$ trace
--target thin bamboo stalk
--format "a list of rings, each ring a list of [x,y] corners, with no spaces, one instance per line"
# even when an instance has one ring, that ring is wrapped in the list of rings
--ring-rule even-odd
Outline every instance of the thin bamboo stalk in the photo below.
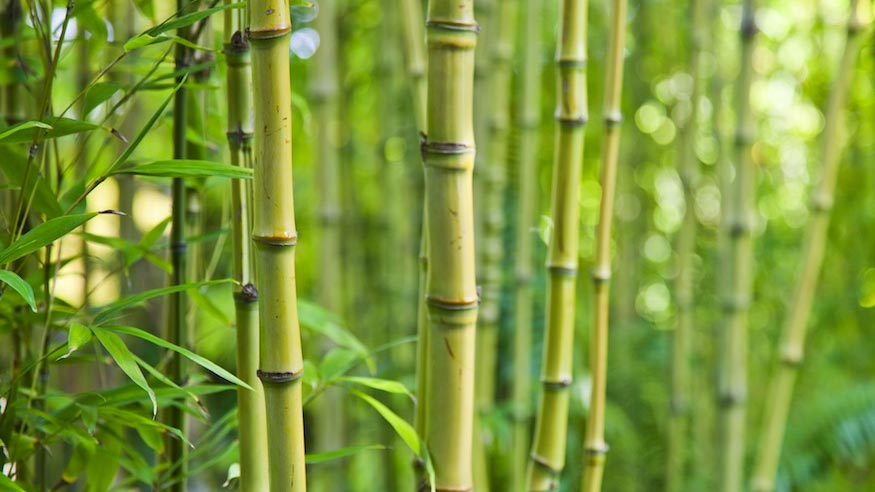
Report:
[[[251,0],[249,14],[250,19],[249,36],[252,52],[252,66],[255,119],[253,201],[254,220],[252,237],[259,294],[260,344],[260,368],[257,374],[264,384],[269,464],[269,485],[272,492],[302,492],[306,490],[301,377],[303,372],[303,363],[295,284],[295,247],[297,239],[293,204],[291,102],[288,46],[291,29],[291,21],[288,2],[279,0]]]
[[[679,171],[684,192],[685,210],[683,221],[677,238],[678,272],[675,287],[677,311],[676,325],[673,331],[671,374],[671,396],[669,414],[669,429],[666,480],[666,490],[671,492],[684,490],[689,443],[688,435],[691,382],[691,345],[695,323],[693,311],[694,303],[694,263],[697,222],[695,211],[695,194],[700,164],[695,151],[698,127],[699,100],[702,90],[702,77],[701,70],[708,0],[692,0],[692,9],[690,22],[691,30],[690,72],[693,82],[690,98],[690,116],[684,128],[680,151],[681,159]]]
[[[334,312],[342,310],[341,290],[337,287],[342,286],[341,258],[341,213],[337,139],[335,133],[339,120],[337,97],[338,90],[337,59],[337,3],[329,1],[320,3],[315,25],[320,37],[320,46],[314,57],[314,74],[311,82],[310,93],[316,125],[316,155],[320,163],[317,167],[317,179],[319,194],[320,243],[318,260],[320,274],[317,279],[317,299],[322,306]],[[314,448],[318,453],[343,448],[344,417],[341,387],[330,387],[314,404],[315,408],[312,413],[314,428]],[[316,491],[334,491],[342,489],[342,462],[336,461],[324,465],[311,477],[311,488]]]
[[[775,490],[775,482],[780,454],[797,375],[804,358],[804,348],[808,323],[826,248],[827,236],[836,183],[843,146],[842,138],[843,118],[860,46],[860,36],[863,26],[858,10],[858,0],[850,0],[850,14],[847,25],[847,39],[828,102],[824,130],[822,138],[820,177],[811,193],[810,214],[805,237],[799,279],[796,283],[787,318],[783,327],[777,368],[773,372],[764,415],[764,423],[760,437],[759,454],[752,480],[752,489],[756,492],[771,492]]]
[[[510,470],[510,484],[512,492],[525,491],[525,472],[532,414],[530,362],[532,338],[533,306],[533,237],[532,230],[536,224],[538,195],[538,131],[540,124],[540,93],[541,15],[543,8],[538,0],[522,0],[520,31],[518,42],[521,64],[518,88],[518,103],[515,116],[515,125],[518,130],[518,181],[519,197],[515,236],[516,250],[514,260],[515,288],[513,369],[514,373],[512,392],[513,414],[513,435]]]
[[[478,28],[474,19],[473,0],[429,0],[427,21],[428,69],[427,135],[422,143],[425,172],[426,201],[428,209],[429,271],[426,296],[429,316],[428,371],[426,396],[425,439],[435,471],[435,489],[441,491],[469,490],[472,486],[472,450],[474,403],[475,330],[478,300],[475,277],[472,180],[475,152],[472,114],[474,55]]]
[[[546,324],[541,372],[542,389],[539,400],[532,449],[528,466],[526,483],[529,491],[549,491],[558,489],[560,472],[564,469],[570,385],[572,381],[572,368],[575,301],[579,244],[579,193],[583,159],[584,127],[587,120],[586,87],[586,48],[587,0],[563,0],[557,59],[558,86],[555,117],[556,123],[555,157],[552,180],[551,217],[554,227],[547,259],[548,282]]]
[[[753,117],[750,110],[749,97],[753,75],[752,60],[755,32],[753,0],[744,0],[740,32],[741,42],[741,71],[736,84],[736,135],[735,176],[728,206],[728,220],[724,225],[728,239],[729,287],[725,291],[724,307],[725,315],[723,351],[718,375],[719,435],[719,489],[724,492],[737,492],[742,490],[744,460],[747,380],[747,325],[752,285],[752,230],[754,225],[753,206],[756,178],[756,170],[751,158],[751,148],[754,135]]]
[[[618,162],[621,115],[621,101],[625,44],[626,0],[614,0],[610,28],[611,37],[606,70],[605,97],[605,134],[602,152],[601,195],[598,226],[596,232],[595,261],[592,273],[594,297],[590,368],[592,380],[589,415],[587,421],[584,445],[585,465],[581,490],[585,492],[598,492],[601,488],[606,454],[608,449],[604,435],[606,396],[609,314],[609,288],[611,273],[610,245]]]
[[[184,178],[172,178],[172,212],[170,241],[172,272],[170,281],[171,285],[181,285],[185,283],[187,274],[186,241],[186,226],[187,196]],[[189,347],[186,300],[184,291],[169,294],[168,303],[167,341],[182,347]],[[174,95],[173,110],[173,159],[184,159],[187,154],[186,144],[187,106],[188,91],[183,83]],[[173,483],[170,487],[171,492],[185,492],[187,488],[188,465],[187,461],[187,448],[181,439],[167,438],[167,459],[170,466],[175,470],[170,479]],[[187,420],[185,412],[179,407],[174,405],[167,409],[167,423],[187,436]],[[182,384],[187,374],[186,365],[178,354],[173,354],[168,367],[169,376],[178,384]],[[181,44],[176,44],[175,61],[177,73],[188,65],[190,50]],[[189,34],[188,26],[177,30],[177,35],[183,39],[187,39]],[[177,10],[181,12],[186,8],[185,0],[177,0]],[[183,78],[180,74],[175,82],[181,85]]]
[[[239,377],[255,390],[238,388],[238,421],[240,477],[239,486],[242,491],[261,491],[267,489],[268,464],[266,427],[263,386],[257,376],[259,347],[257,291],[255,287],[249,234],[251,225],[251,187],[248,181],[236,180],[232,182],[232,228],[235,279],[239,282],[234,294],[237,335],[237,372]],[[252,169],[252,143],[253,135],[252,106],[252,80],[249,44],[242,33],[242,11],[225,10],[225,33],[229,36],[225,46],[227,70],[228,124],[227,135],[231,164]]]

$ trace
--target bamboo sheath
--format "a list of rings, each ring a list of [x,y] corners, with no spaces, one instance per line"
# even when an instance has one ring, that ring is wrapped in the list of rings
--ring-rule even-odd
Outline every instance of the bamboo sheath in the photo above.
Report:
[[[594,286],[594,317],[591,339],[591,355],[590,364],[592,381],[589,413],[584,444],[585,462],[581,491],[586,492],[597,492],[601,490],[605,459],[608,448],[604,438],[608,343],[609,287],[611,272],[610,244],[618,162],[621,115],[621,101],[625,42],[626,0],[614,0],[612,4],[611,33],[605,88],[605,135],[602,153],[601,187],[602,191],[596,235],[595,264],[591,275]]]
[[[471,452],[473,442],[475,329],[478,299],[475,283],[472,180],[475,152],[472,120],[474,51],[477,37],[477,25],[474,19],[473,2],[469,0],[430,0],[427,23],[428,69],[427,136],[421,145],[425,166],[425,183],[428,212],[429,268],[426,296],[429,316],[428,371],[426,396],[425,439],[435,471],[435,489],[442,491],[466,491],[472,488]]]
[[[264,385],[269,463],[269,485],[272,492],[302,492],[306,490],[301,380],[303,365],[295,286],[295,247],[297,240],[293,203],[292,183],[291,98],[288,51],[291,22],[288,3],[280,0],[251,0],[249,13],[250,19],[249,37],[251,48],[254,102],[254,126],[253,233],[255,265],[259,294],[260,342],[260,367],[258,374]]]
[[[242,492],[267,490],[268,462],[263,387],[257,376],[259,340],[258,325],[257,291],[254,285],[251,245],[249,238],[251,222],[251,183],[247,180],[233,180],[232,185],[232,221],[231,225],[234,256],[234,276],[238,283],[234,293],[237,334],[237,373],[240,378],[252,387],[253,391],[242,388],[237,389],[240,478],[239,485]],[[227,69],[228,125],[227,135],[231,164],[252,169],[252,142],[253,134],[250,54],[249,45],[241,30],[243,24],[239,19],[242,13],[230,9],[225,11],[225,33],[229,37],[224,47]]]
[[[320,2],[315,26],[320,36],[319,48],[314,57],[314,74],[311,82],[310,93],[316,125],[317,156],[319,163],[317,167],[317,180],[319,192],[319,212],[321,235],[319,243],[319,274],[317,278],[317,293],[320,304],[331,311],[338,312],[343,308],[339,287],[342,283],[341,262],[336,260],[341,257],[341,205],[340,178],[336,130],[339,119],[337,96],[338,92],[337,58],[337,2]],[[314,409],[311,414],[314,426],[314,450],[319,453],[343,448],[344,442],[344,416],[342,396],[343,389],[336,386],[327,388],[322,397],[314,402]],[[320,492],[341,490],[342,486],[342,462],[336,461],[322,466],[311,477],[311,489]]]
[[[684,490],[689,442],[688,435],[689,427],[691,380],[691,349],[694,326],[693,310],[694,304],[693,280],[697,222],[695,211],[695,194],[700,164],[695,152],[698,125],[699,99],[701,95],[703,78],[700,70],[703,51],[708,0],[692,0],[690,71],[693,81],[692,91],[690,97],[690,117],[685,127],[681,142],[679,171],[684,192],[685,214],[677,240],[678,262],[678,272],[675,286],[677,311],[676,325],[673,331],[671,375],[671,397],[669,413],[669,431],[666,482],[666,490],[672,492]]]
[[[562,21],[557,55],[558,83],[556,113],[556,149],[552,180],[551,217],[554,228],[548,251],[547,266],[548,275],[546,324],[541,372],[541,389],[526,482],[530,491],[547,491],[559,489],[559,475],[564,467],[569,399],[569,387],[572,381],[572,366],[576,284],[579,246],[579,192],[583,157],[584,127],[587,119],[586,90],[586,40],[587,0],[564,0],[562,6]]]
[[[518,105],[515,117],[515,125],[518,129],[518,171],[519,207],[517,215],[514,265],[515,283],[515,321],[513,359],[514,374],[512,391],[513,413],[513,435],[510,470],[511,492],[525,491],[525,475],[532,410],[530,400],[531,383],[530,368],[533,310],[533,239],[532,229],[536,226],[538,193],[538,139],[540,95],[540,27],[542,7],[538,0],[522,0],[521,20],[522,19],[518,44],[520,52],[521,69],[518,87]]]
[[[725,320],[720,368],[718,372],[719,438],[719,489],[724,492],[737,492],[742,490],[745,441],[745,424],[747,381],[747,325],[752,286],[752,230],[754,225],[753,204],[757,170],[751,158],[751,147],[754,135],[753,118],[750,110],[749,97],[753,74],[751,63],[755,32],[753,0],[744,0],[740,33],[742,49],[741,70],[736,86],[737,124],[736,133],[735,178],[730,196],[728,221],[725,225],[729,239],[728,258],[730,268],[729,287],[725,292],[724,308]]]
[[[858,10],[858,1],[851,0],[846,43],[828,101],[824,130],[822,140],[820,176],[811,193],[810,204],[810,214],[805,236],[799,280],[794,284],[795,288],[783,329],[778,358],[778,365],[773,372],[764,415],[764,422],[758,448],[759,454],[752,480],[752,491],[757,492],[774,492],[779,458],[797,374],[804,357],[804,349],[807,327],[825,251],[830,217],[843,145],[842,138],[843,118],[860,46],[860,33],[863,27]]]
[[[172,211],[170,241],[172,271],[170,285],[181,285],[186,283],[187,266],[186,217],[187,206],[185,180],[181,178],[172,178]],[[188,347],[187,311],[184,292],[176,292],[168,295],[168,328],[167,341],[184,348]],[[188,91],[183,83],[174,95],[173,108],[173,159],[185,159],[187,154],[186,141]],[[169,478],[173,484],[168,488],[173,492],[184,492],[187,488],[187,448],[181,439],[167,438],[167,460],[172,471]],[[172,427],[179,429],[183,435],[187,435],[187,421],[185,412],[179,406],[169,406],[166,412],[166,422]],[[174,353],[168,365],[168,371],[172,380],[182,386],[187,373],[182,357]],[[188,66],[190,50],[181,44],[177,44],[175,54],[176,72]],[[176,30],[179,38],[188,39],[188,27]],[[177,0],[177,10],[181,12],[185,9],[185,0]],[[176,79],[176,84],[181,84],[184,78],[180,75]]]

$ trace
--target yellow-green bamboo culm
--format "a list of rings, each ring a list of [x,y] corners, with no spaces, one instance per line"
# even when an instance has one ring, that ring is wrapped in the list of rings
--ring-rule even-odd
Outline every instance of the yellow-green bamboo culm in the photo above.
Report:
[[[863,27],[858,10],[858,0],[850,0],[851,11],[847,26],[847,39],[828,102],[821,148],[821,166],[818,179],[811,193],[809,209],[810,213],[805,235],[799,279],[795,284],[786,320],[783,327],[777,365],[773,372],[765,405],[764,420],[759,442],[757,459],[751,485],[754,492],[774,492],[779,458],[797,374],[804,357],[804,349],[807,327],[825,251],[831,210],[842,151],[842,135],[844,112],[860,46],[860,33]]]
[[[724,299],[724,320],[718,376],[718,440],[719,490],[723,492],[741,492],[743,483],[747,382],[747,325],[752,286],[752,231],[754,224],[754,193],[756,180],[755,169],[751,156],[754,129],[749,98],[753,74],[752,62],[753,44],[755,32],[753,0],[744,0],[740,30],[741,52],[740,76],[736,82],[736,101],[735,176],[728,203],[724,202],[728,212],[728,219],[724,225],[729,242],[727,259],[730,273]]]
[[[426,300],[428,305],[429,325],[425,413],[425,441],[435,470],[434,488],[439,491],[466,491],[472,489],[472,461],[474,398],[475,331],[478,303],[475,274],[472,178],[475,154],[472,113],[474,56],[478,30],[471,0],[429,0],[427,31],[428,59],[427,136],[422,141],[422,151],[425,167],[425,188],[428,213],[429,269]]]
[[[609,321],[609,290],[611,274],[611,235],[618,163],[621,115],[621,102],[625,44],[626,0],[612,0],[609,52],[607,57],[604,108],[604,118],[605,132],[602,151],[601,192],[598,224],[596,232],[595,260],[591,276],[593,284],[593,322],[590,341],[590,369],[592,381],[589,414],[587,418],[584,446],[584,467],[581,492],[597,492],[601,490],[606,454],[609,449],[604,437],[605,421]]]
[[[314,24],[320,36],[319,48],[313,58],[314,68],[310,89],[310,98],[313,109],[316,132],[317,182],[319,197],[320,236],[318,257],[320,274],[317,279],[317,298],[322,307],[338,313],[342,308],[341,289],[342,282],[340,257],[341,221],[341,209],[337,138],[335,134],[339,119],[337,99],[338,90],[337,65],[337,5],[335,1],[319,2],[319,11]],[[325,452],[342,448],[344,443],[344,418],[342,388],[336,386],[327,388],[321,397],[313,403],[314,410],[310,413],[314,427],[314,452]],[[342,489],[343,468],[340,460],[323,465],[311,474],[311,490],[318,492],[328,492]]]
[[[234,276],[238,283],[234,293],[237,336],[237,352],[237,375],[254,389],[238,388],[238,432],[240,473],[239,486],[241,491],[252,492],[267,490],[268,460],[263,387],[257,376],[259,349],[259,333],[257,299],[258,294],[254,284],[250,237],[251,215],[251,181],[235,179],[232,183],[232,233],[234,264]],[[227,135],[231,164],[251,169],[253,128],[252,113],[252,82],[249,45],[242,32],[242,10],[227,9],[225,13],[225,33],[229,36],[224,48],[227,67],[228,126]]]
[[[184,178],[173,178],[171,187],[172,203],[172,212],[170,238],[170,247],[172,270],[170,285],[181,285],[186,283],[187,268],[186,257],[187,244],[186,239],[186,226],[187,196]],[[181,84],[174,95],[173,108],[173,159],[185,159],[187,154],[186,141],[188,92],[183,80],[183,75],[176,77],[176,84]],[[177,346],[188,348],[187,310],[184,291],[168,294],[167,325],[167,340]],[[173,492],[184,492],[187,488],[187,447],[181,439],[167,438],[167,461],[171,469],[169,490]],[[180,407],[173,405],[166,410],[166,421],[169,426],[179,429],[183,435],[187,435],[186,413]],[[171,379],[178,384],[183,385],[186,373],[186,369],[182,357],[174,353],[168,365],[168,372]],[[177,74],[189,64],[190,50],[181,44],[176,44],[175,61]],[[187,40],[189,28],[184,27],[177,30],[177,36]],[[183,12],[186,5],[185,0],[177,0],[177,11]]]
[[[292,28],[288,2],[276,0],[251,0],[249,13],[250,25],[248,33],[251,48],[254,100],[254,126],[253,233],[256,278],[259,295],[260,344],[260,362],[258,374],[264,385],[269,463],[269,486],[271,492],[302,492],[306,490],[301,378],[303,374],[303,364],[295,282],[295,246],[297,241],[292,190],[292,136],[291,93],[289,67],[289,38]]]
[[[518,102],[514,124],[518,133],[517,183],[519,194],[515,236],[514,269],[515,285],[514,301],[513,378],[512,396],[513,410],[513,436],[510,469],[510,482],[511,492],[521,492],[525,490],[525,475],[532,411],[530,400],[531,385],[530,364],[532,338],[533,306],[533,229],[536,224],[538,195],[538,131],[540,120],[540,70],[542,6],[539,0],[523,0],[520,18],[522,20],[518,42],[521,64],[518,87]]]
[[[676,323],[672,335],[671,394],[669,413],[668,448],[666,475],[666,491],[673,492],[685,490],[684,483],[690,443],[688,437],[689,427],[691,382],[691,347],[694,328],[693,310],[694,302],[694,267],[697,221],[694,203],[699,170],[699,161],[695,151],[698,126],[699,100],[702,90],[701,60],[706,29],[708,0],[692,0],[690,24],[691,28],[691,47],[689,67],[693,83],[690,98],[690,115],[684,127],[679,150],[680,157],[679,172],[684,193],[685,213],[677,239],[678,269],[675,287],[675,299],[677,307]]]
[[[547,262],[548,279],[546,324],[541,372],[541,386],[532,449],[527,469],[526,483],[529,491],[537,492],[558,490],[559,476],[564,467],[572,368],[575,302],[579,244],[579,193],[583,159],[584,129],[588,117],[586,99],[586,48],[587,0],[563,0],[557,57],[558,83],[555,118],[556,122],[555,158],[552,178],[551,217],[554,227],[550,241]]]

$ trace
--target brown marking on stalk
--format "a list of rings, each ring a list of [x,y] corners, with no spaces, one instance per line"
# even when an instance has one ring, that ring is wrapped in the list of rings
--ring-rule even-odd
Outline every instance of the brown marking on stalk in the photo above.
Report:
[[[451,346],[447,338],[445,337],[444,336],[444,340],[446,348],[451,359],[455,360],[455,356],[453,350],[452,352]]]

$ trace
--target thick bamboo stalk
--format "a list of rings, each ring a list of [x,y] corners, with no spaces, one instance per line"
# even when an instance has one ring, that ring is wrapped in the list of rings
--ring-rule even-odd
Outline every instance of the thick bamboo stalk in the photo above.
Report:
[[[684,490],[688,452],[690,443],[688,438],[691,383],[691,346],[695,322],[693,314],[694,300],[694,264],[697,222],[695,211],[695,192],[700,164],[695,152],[698,126],[699,99],[702,91],[701,59],[703,51],[708,0],[692,0],[690,70],[693,83],[690,99],[690,116],[685,126],[681,142],[679,171],[684,192],[685,210],[683,221],[677,238],[678,272],[675,287],[677,311],[676,325],[673,331],[671,374],[671,391],[667,465],[666,476],[666,490],[672,492]]]
[[[472,179],[475,151],[472,117],[474,54],[478,30],[471,0],[429,0],[427,27],[428,65],[427,134],[422,144],[425,172],[426,203],[428,208],[429,270],[426,296],[429,316],[428,371],[426,396],[425,439],[435,469],[435,489],[441,491],[465,491],[472,487],[471,451],[473,442],[475,337],[478,298],[475,279]]]
[[[172,212],[170,240],[172,272],[170,281],[171,285],[181,285],[186,282],[187,270],[186,213],[187,207],[185,179],[180,178],[172,178]],[[167,340],[176,345],[187,348],[189,344],[188,338],[187,311],[184,292],[169,293],[168,304]],[[174,94],[173,125],[173,159],[182,159],[186,157],[187,100],[188,96],[188,89],[182,83]],[[167,461],[174,471],[170,478],[173,482],[169,489],[173,492],[184,492],[187,488],[187,448],[180,438],[167,438]],[[166,421],[170,426],[179,429],[185,436],[187,433],[187,420],[185,412],[176,405],[168,407]],[[169,377],[178,384],[183,384],[187,372],[182,357],[174,353],[168,366]],[[190,50],[181,44],[177,44],[175,54],[176,71],[179,71],[188,65]],[[177,30],[177,36],[187,40],[189,28],[185,27]],[[177,11],[183,11],[186,1],[177,0]],[[176,83],[181,84],[183,80],[181,75],[177,77]]]
[[[609,314],[609,288],[611,273],[610,245],[618,162],[621,115],[621,101],[625,44],[626,0],[614,0],[611,16],[610,39],[605,87],[605,134],[602,152],[601,195],[598,226],[596,232],[595,261],[592,274],[594,297],[590,363],[592,381],[589,413],[584,444],[585,463],[581,492],[597,492],[601,490],[605,459],[608,448],[604,435],[606,396]]]
[[[556,123],[555,157],[552,180],[551,217],[554,227],[547,259],[548,282],[546,323],[541,373],[542,385],[526,481],[529,492],[558,490],[560,474],[564,467],[572,368],[575,300],[579,244],[579,193],[583,159],[584,127],[587,119],[586,88],[586,46],[587,0],[562,0],[562,21],[557,53],[558,89],[555,115]]]
[[[340,311],[342,307],[341,291],[338,286],[342,285],[340,242],[341,238],[341,209],[337,138],[335,134],[339,119],[337,96],[338,91],[337,60],[337,2],[320,2],[315,25],[320,37],[319,48],[313,59],[315,65],[310,90],[316,125],[317,180],[319,192],[320,239],[318,260],[320,274],[317,279],[317,299],[322,306],[334,312]],[[313,444],[315,452],[326,452],[343,447],[344,417],[341,387],[331,387],[315,402],[312,414],[315,431]],[[324,464],[311,478],[311,488],[315,491],[330,491],[341,490],[343,472],[340,461]]]
[[[810,214],[804,242],[799,278],[795,286],[787,318],[783,327],[778,363],[773,373],[764,415],[764,422],[758,448],[759,454],[752,480],[752,489],[756,492],[774,492],[779,458],[797,374],[804,358],[804,348],[809,318],[826,247],[828,228],[843,145],[842,134],[844,112],[860,46],[860,33],[863,27],[859,14],[857,0],[851,0],[846,43],[829,98],[822,141],[820,176],[811,193],[810,204]]]
[[[515,280],[514,307],[515,324],[513,344],[513,383],[512,392],[513,414],[513,436],[510,469],[510,482],[511,492],[525,491],[525,473],[532,413],[530,364],[532,337],[533,305],[533,229],[537,221],[538,183],[538,130],[540,122],[540,74],[541,34],[540,28],[542,8],[539,0],[523,0],[518,43],[521,63],[514,125],[518,131],[518,143],[517,182],[519,197],[516,221],[514,269]]]
[[[736,135],[735,176],[728,209],[728,221],[724,224],[729,241],[727,258],[730,274],[724,300],[725,319],[720,367],[718,373],[719,437],[719,489],[724,492],[738,492],[742,489],[744,460],[747,381],[747,325],[752,286],[752,233],[754,218],[755,166],[750,156],[754,129],[749,97],[753,74],[751,65],[755,32],[753,0],[744,0],[740,32],[742,53],[740,74],[736,84]]]
[[[255,390],[238,388],[238,421],[240,478],[239,485],[242,492],[267,490],[268,467],[267,442],[263,387],[257,376],[259,339],[257,296],[254,280],[250,240],[251,214],[251,182],[235,179],[232,183],[232,231],[234,258],[234,275],[239,284],[234,293],[237,334],[237,372],[239,377]],[[249,44],[242,33],[242,11],[225,10],[225,33],[230,37],[225,45],[227,70],[228,124],[227,135],[232,165],[251,168],[253,128],[252,113],[252,80]]]
[[[271,492],[302,492],[306,490],[301,377],[303,372],[303,364],[295,285],[295,247],[297,240],[293,203],[291,94],[288,51],[291,23],[288,2],[280,0],[251,0],[249,14],[250,20],[249,35],[252,52],[253,86],[255,115],[253,202],[254,222],[252,235],[259,295],[260,331],[260,367],[258,374],[264,385],[269,463],[269,483]]]

